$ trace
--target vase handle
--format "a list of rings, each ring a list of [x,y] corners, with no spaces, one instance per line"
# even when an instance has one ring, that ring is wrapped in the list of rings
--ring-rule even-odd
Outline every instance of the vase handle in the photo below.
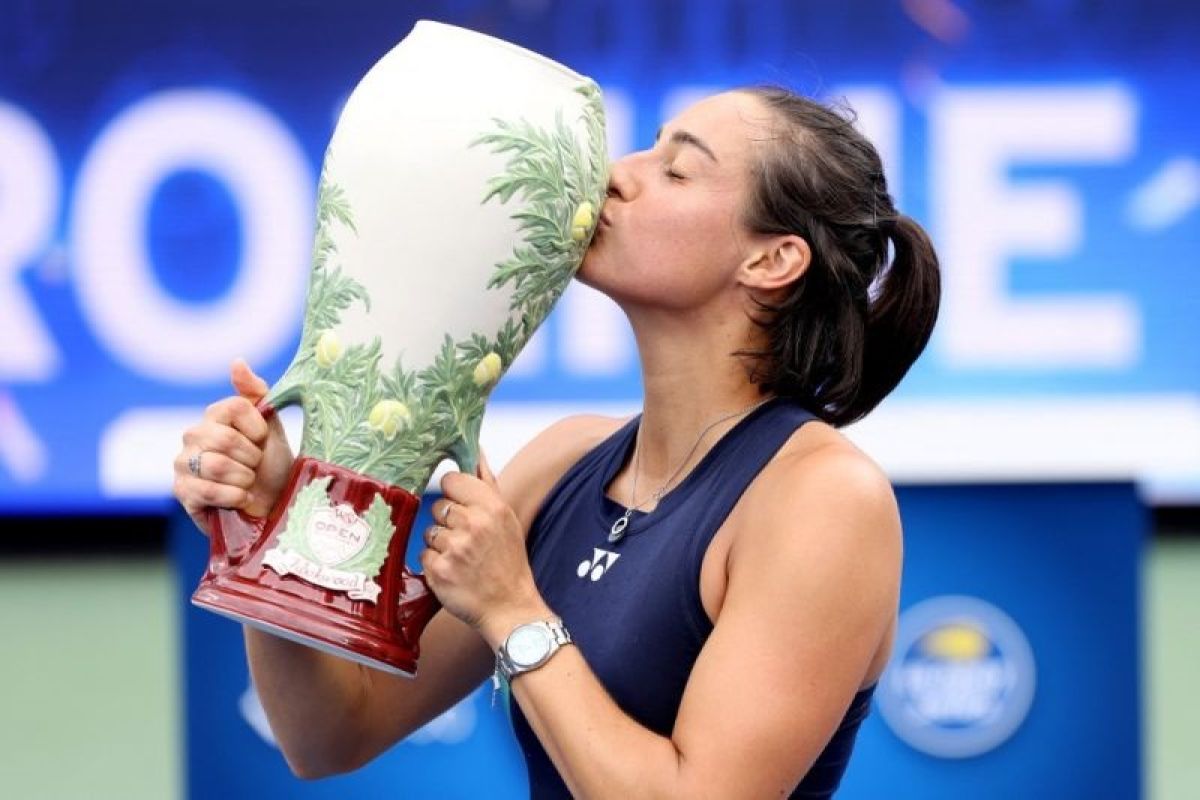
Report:
[[[265,420],[269,422],[271,418],[277,415],[277,407],[267,401],[266,397],[264,395],[255,405],[256,410],[258,410]]]
[[[267,518],[254,517],[238,509],[211,507],[204,512],[210,533],[210,568],[214,572],[239,565],[265,531]],[[277,414],[276,407],[263,398],[256,403],[256,408],[268,422]]]
[[[401,576],[403,583],[398,601],[397,618],[398,625],[404,632],[414,650],[417,646],[422,632],[428,623],[441,607],[440,603],[430,588],[424,575],[412,572],[406,564],[402,569]]]
[[[239,566],[263,533],[267,522],[266,518],[253,517],[239,510],[213,507],[206,510],[205,514],[210,532],[210,568],[214,572]]]

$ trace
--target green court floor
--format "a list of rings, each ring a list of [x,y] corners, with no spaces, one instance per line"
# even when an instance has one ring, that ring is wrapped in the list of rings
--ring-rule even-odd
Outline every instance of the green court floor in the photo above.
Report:
[[[181,795],[179,684],[173,581],[166,561],[154,559],[112,561],[0,561],[0,629],[3,633],[4,653],[0,671],[0,796],[29,800],[62,800],[66,798],[163,800]],[[1147,781],[1151,800],[1192,800],[1200,796],[1200,758],[1196,746],[1200,722],[1200,699],[1194,678],[1200,659],[1200,539],[1159,541],[1151,548],[1146,575]]]
[[[1196,678],[1200,662],[1200,539],[1187,540],[1174,539],[1156,542],[1151,551],[1145,575],[1145,632],[1146,730],[1148,797],[1152,800],[1193,800],[1200,797],[1200,749],[1197,744],[1200,733],[1200,699]]]
[[[25,800],[122,799],[168,800],[182,795],[178,661],[172,576],[165,559],[0,562],[0,629],[3,633],[4,651],[0,674],[0,796]]]

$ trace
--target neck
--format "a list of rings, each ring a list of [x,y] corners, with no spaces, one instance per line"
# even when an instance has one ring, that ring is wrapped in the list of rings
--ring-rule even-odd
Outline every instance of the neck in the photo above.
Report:
[[[657,320],[652,325],[631,316],[640,351],[645,399],[637,446],[640,462],[638,500],[648,497],[679,472],[673,484],[681,480],[721,437],[739,422],[747,413],[770,397],[748,380],[743,362],[730,354],[745,346],[745,330],[726,330],[710,321]],[[725,415],[738,414],[713,425]]]

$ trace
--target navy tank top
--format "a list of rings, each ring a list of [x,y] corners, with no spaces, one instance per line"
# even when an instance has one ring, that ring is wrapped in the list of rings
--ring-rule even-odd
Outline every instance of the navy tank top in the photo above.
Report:
[[[690,474],[649,513],[634,511],[622,540],[611,545],[606,538],[613,523],[627,509],[606,496],[606,488],[632,454],[640,418],[636,417],[574,464],[551,490],[531,526],[527,546],[537,586],[550,607],[561,616],[589,666],[618,705],[642,725],[662,735],[670,736],[692,666],[713,627],[702,606],[698,579],[707,546],[749,484],[798,427],[816,417],[784,398],[774,398],[742,419],[714,445]],[[791,797],[828,798],[837,787],[848,762],[858,728],[868,712],[873,686],[856,694],[833,737]],[[570,798],[570,793],[515,702],[510,704],[514,731],[525,756],[532,798]]]

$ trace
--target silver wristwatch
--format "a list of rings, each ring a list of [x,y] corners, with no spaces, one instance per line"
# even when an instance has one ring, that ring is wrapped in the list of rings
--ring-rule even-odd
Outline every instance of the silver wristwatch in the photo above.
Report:
[[[517,675],[536,669],[546,663],[554,653],[564,645],[572,643],[571,636],[560,620],[554,619],[519,625],[512,631],[498,650],[496,656],[496,673],[505,680],[510,680]]]

